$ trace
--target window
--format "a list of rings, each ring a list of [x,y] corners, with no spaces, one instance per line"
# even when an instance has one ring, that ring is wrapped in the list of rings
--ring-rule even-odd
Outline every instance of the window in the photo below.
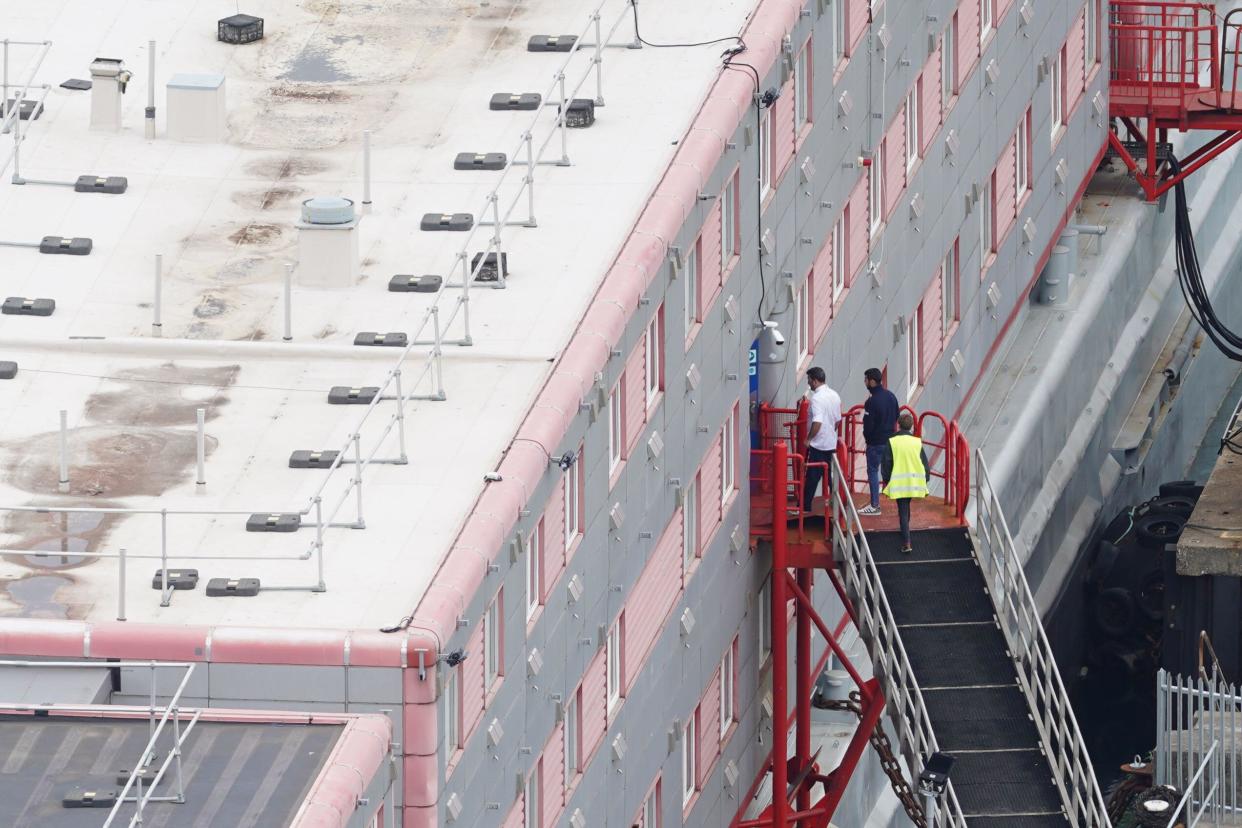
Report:
[[[564,785],[567,790],[572,784],[579,770],[580,752],[580,688],[571,695],[565,709],[563,733],[564,737]]]
[[[654,315],[647,328],[645,353],[646,357],[646,403],[648,407],[652,404],[662,387],[664,362],[663,345],[663,306],[660,306]]]
[[[660,799],[660,781],[657,780],[656,786],[648,795],[641,806],[639,814],[634,824],[634,828],[660,828],[660,815],[659,811]]]
[[[1088,0],[1085,11],[1085,50],[1084,57],[1087,75],[1092,68],[1099,61],[1099,29],[1100,11],[1099,0]]]
[[[565,473],[564,500],[564,547],[567,552],[573,542],[580,533],[580,507],[581,501],[580,492],[582,480],[582,448],[577,453],[574,463]]]
[[[759,604],[759,638],[761,658],[759,663],[766,661],[771,651],[772,642],[770,626],[772,607],[771,577],[769,577],[761,588]]]
[[[809,42],[798,55],[795,68],[795,97],[794,101],[795,109],[795,129],[800,133],[810,120],[811,116],[811,98],[810,94],[811,74],[811,45]]]
[[[761,196],[766,197],[771,190],[773,159],[773,142],[775,107],[771,105],[763,114],[760,120],[759,143],[759,179]]]
[[[1029,107],[1020,123],[1015,136],[1015,178],[1017,197],[1020,202],[1023,195],[1030,187],[1031,182],[1030,127],[1031,115]]]
[[[721,222],[721,261],[722,269],[727,268],[736,253],[737,239],[737,178],[736,173],[724,190],[722,199]]]
[[[684,283],[684,334],[688,338],[693,326],[698,321],[698,315],[701,285],[701,261],[700,256],[701,240],[696,240],[691,247],[689,254],[685,262]]]
[[[796,321],[796,341],[797,365],[801,365],[810,355],[811,335],[811,322],[810,317],[812,300],[810,295],[812,279],[808,278],[803,287],[797,289],[794,294],[794,313]]]
[[[960,275],[958,257],[958,241],[955,239],[944,259],[942,265],[942,332],[947,335],[955,322],[959,320],[960,306]]]
[[[699,477],[697,473],[686,489],[684,498],[683,515],[683,573],[688,571],[694,558],[699,554]]]
[[[542,760],[539,760],[531,771],[526,780],[524,791],[524,828],[538,828],[541,824],[540,795],[541,791]]]
[[[736,638],[727,648],[720,667],[720,739],[724,739],[734,719],[735,713],[734,709],[735,657]]]
[[[607,711],[611,713],[622,696],[622,640],[624,616],[621,616],[608,632],[606,644],[606,661]]]
[[[736,485],[736,454],[738,438],[737,429],[738,412],[735,406],[724,425],[722,432],[721,503],[722,507],[728,501],[733,492]]]
[[[503,641],[502,632],[503,594],[501,593],[486,611],[484,615],[484,622],[483,657],[485,668],[485,681],[484,692],[490,692],[496,680],[502,673]]]
[[[906,169],[911,170],[920,158],[921,136],[920,111],[919,109],[922,81],[921,77],[913,89],[908,93],[906,103]]]
[[[907,325],[907,343],[908,397],[916,391],[921,381],[922,366],[920,337],[922,313],[921,303],[908,320]]]
[[[846,10],[847,0],[831,0],[832,6],[832,16],[833,48],[834,62],[839,63],[846,55],[846,34],[847,30],[846,21]]]
[[[1050,77],[1051,99],[1051,129],[1054,142],[1064,122],[1066,97],[1064,82],[1066,58],[1066,51],[1064,47],[1052,61]]]
[[[683,808],[687,805],[695,793],[697,785],[697,722],[698,710],[696,709],[688,718],[683,728],[681,749],[682,759],[681,763],[682,771],[682,800]]]
[[[534,615],[542,601],[542,572],[543,556],[542,521],[540,521],[528,536],[526,546],[526,618],[528,622]]]
[[[832,296],[834,304],[845,289],[846,278],[847,238],[848,204],[842,216],[834,225],[832,241],[833,246],[832,265]]]
[[[621,462],[623,437],[622,430],[622,424],[623,412],[621,383],[619,382],[611,391],[608,398],[608,430],[609,472],[614,472]]]
[[[942,111],[947,111],[951,99],[956,91],[956,44],[957,14],[955,13],[942,38],[941,49],[941,97]]]
[[[994,185],[995,171],[985,181],[979,203],[980,207],[980,245],[981,269],[985,269],[989,258],[994,249],[995,240],[994,235]]]
[[[870,232],[872,236],[876,235],[881,225],[884,208],[885,193],[884,172],[886,164],[886,141],[881,141],[876,152],[869,169],[870,189],[869,197],[870,225]]]
[[[444,728],[445,737],[444,742],[446,758],[451,757],[460,745],[461,710],[460,701],[460,692],[458,678],[458,668],[449,668],[442,691]]]
[[[980,4],[980,45],[982,46],[986,39],[993,29],[995,18],[995,0],[979,0]]]

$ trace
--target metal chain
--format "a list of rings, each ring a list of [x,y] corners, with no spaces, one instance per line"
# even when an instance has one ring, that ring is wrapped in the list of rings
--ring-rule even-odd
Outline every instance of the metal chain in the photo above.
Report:
[[[900,763],[893,751],[891,743],[878,719],[869,738],[869,743],[879,756],[881,767],[889,779],[891,787],[911,821],[918,828],[927,828],[927,820],[922,805],[911,786],[904,777]],[[861,694],[856,690],[851,692],[848,700],[833,700],[819,699],[816,706],[822,709],[853,712],[861,721],[862,715]]]

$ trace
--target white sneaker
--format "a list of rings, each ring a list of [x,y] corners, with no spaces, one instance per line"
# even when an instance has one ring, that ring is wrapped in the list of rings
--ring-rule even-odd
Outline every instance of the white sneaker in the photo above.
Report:
[[[877,516],[882,514],[881,510],[877,507],[868,504],[857,511],[860,515],[873,516]]]

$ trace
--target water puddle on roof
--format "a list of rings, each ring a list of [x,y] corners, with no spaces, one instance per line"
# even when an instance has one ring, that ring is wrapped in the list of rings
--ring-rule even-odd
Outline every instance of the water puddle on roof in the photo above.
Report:
[[[8,515],[3,528],[6,539],[4,546],[11,552],[4,555],[5,559],[21,566],[45,570],[63,570],[78,567],[93,561],[92,553],[100,548],[117,519],[117,515],[93,512],[57,513],[14,512]]]
[[[0,587],[0,591],[7,592],[9,598],[17,608],[16,617],[65,619],[69,617],[69,609],[67,605],[56,600],[56,594],[60,589],[71,585],[72,581],[65,577],[53,575],[32,575],[9,582],[6,587]]]
[[[340,67],[328,52],[316,46],[306,46],[291,62],[288,69],[280,78],[286,80],[309,83],[333,83],[353,80],[354,76]]]

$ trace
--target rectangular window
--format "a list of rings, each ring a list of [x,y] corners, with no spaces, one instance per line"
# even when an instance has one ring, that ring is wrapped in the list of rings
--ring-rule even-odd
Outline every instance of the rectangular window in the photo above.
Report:
[[[688,572],[692,562],[699,552],[699,477],[697,473],[686,489],[684,497],[683,516],[683,573]]]
[[[579,770],[580,754],[580,688],[570,696],[566,706],[563,726],[564,744],[564,783],[566,790],[571,786]]]
[[[995,17],[995,0],[979,0],[980,6],[980,43],[981,47],[993,28]]]
[[[623,427],[622,383],[618,382],[611,391],[608,398],[608,430],[609,470],[611,474],[618,467],[622,459]]]
[[[794,311],[796,322],[796,343],[797,365],[801,365],[810,355],[811,345],[811,322],[810,318],[812,299],[810,295],[812,280],[809,275],[804,286],[796,290],[794,294]]]
[[[870,193],[869,192],[870,232],[871,236],[875,236],[880,228],[884,211],[885,193],[886,144],[887,142],[882,140],[878,146],[869,169]]]
[[[721,436],[722,444],[721,493],[721,505],[726,504],[736,487],[736,454],[738,438],[737,429],[738,412],[735,406],[724,425]]]
[[[535,764],[527,778],[524,790],[524,828],[540,828],[541,822],[540,795],[541,789],[542,759]]]
[[[1065,77],[1066,51],[1064,46],[1052,60],[1050,76],[1051,102],[1051,130],[1054,142],[1064,123],[1066,95],[1065,90]]]
[[[847,232],[848,204],[842,216],[834,225],[832,240],[833,247],[832,260],[832,277],[833,303],[837,301],[844,291],[846,282],[847,240]]]
[[[687,805],[695,793],[697,785],[697,722],[698,710],[696,709],[688,718],[683,728],[682,737],[681,753],[683,808]]]
[[[490,692],[496,680],[502,673],[503,628],[502,624],[503,604],[503,591],[484,613],[484,637],[483,642],[485,673],[485,693]]]
[[[580,533],[581,486],[582,479],[583,453],[581,447],[577,453],[574,464],[565,472],[564,501],[564,547],[567,552]]]
[[[701,285],[701,240],[696,239],[690,248],[689,254],[685,261],[684,284],[684,335],[688,338],[694,324],[699,321],[698,317]]]
[[[847,35],[847,0],[832,0],[832,22],[834,63],[839,64],[846,55],[847,49],[846,39]]]
[[[942,38],[941,49],[941,95],[942,112],[947,112],[950,100],[957,91],[956,74],[956,44],[957,14],[955,13]]]
[[[622,615],[608,632],[606,647],[607,712],[611,713],[622,697],[623,677],[622,673],[623,631],[624,615]]]
[[[1018,200],[1021,200],[1022,196],[1030,187],[1031,158],[1030,151],[1030,131],[1031,113],[1029,107],[1021,121],[1015,135],[1015,186]]]
[[[921,143],[921,131],[920,104],[922,80],[920,77],[913,89],[908,93],[906,103],[906,170],[912,169],[919,159]]]
[[[459,668],[453,667],[448,670],[442,691],[443,703],[444,732],[445,736],[444,742],[446,759],[452,756],[460,746],[461,710],[460,688],[458,678]]]
[[[810,94],[811,74],[811,45],[809,41],[797,58],[795,69],[795,122],[796,128],[799,134],[811,119],[811,98]]]
[[[923,309],[921,303],[912,314],[907,323],[907,359],[908,381],[907,397],[913,395],[921,382],[922,366],[921,344],[920,339],[922,313]]]
[[[759,615],[758,623],[759,625],[760,663],[765,662],[770,654],[772,642],[770,625],[772,608],[771,575],[761,589],[758,611]]]
[[[657,780],[656,786],[644,801],[633,828],[660,828],[660,815],[659,811],[660,799],[660,781]]]
[[[994,185],[995,171],[985,181],[979,203],[980,225],[980,241],[981,270],[986,268],[988,259],[993,251],[995,242],[994,235],[994,195],[995,189]]]
[[[663,335],[663,306],[660,306],[654,315],[647,328],[645,352],[646,356],[646,403],[649,408],[662,388],[664,370]]]
[[[761,197],[766,197],[771,190],[773,158],[773,143],[775,107],[771,106],[763,112],[760,120],[759,143],[759,180]]]
[[[534,615],[542,601],[542,580],[543,558],[542,521],[539,521],[531,532],[527,539],[526,548],[526,618],[528,622]]]
[[[720,667],[720,739],[724,739],[734,719],[735,714],[734,710],[735,662],[735,656],[736,638],[727,648]]]
[[[1100,0],[1088,0],[1085,11],[1085,50],[1084,57],[1086,69],[1086,74],[1090,74],[1092,67],[1099,61],[1099,44]]]
[[[737,235],[737,177],[736,173],[726,186],[722,198],[721,223],[721,262],[722,270],[727,269],[736,253]]]
[[[960,274],[958,258],[958,241],[955,239],[944,259],[942,265],[942,306],[943,310],[942,327],[943,333],[947,335],[956,321],[960,318]]]

